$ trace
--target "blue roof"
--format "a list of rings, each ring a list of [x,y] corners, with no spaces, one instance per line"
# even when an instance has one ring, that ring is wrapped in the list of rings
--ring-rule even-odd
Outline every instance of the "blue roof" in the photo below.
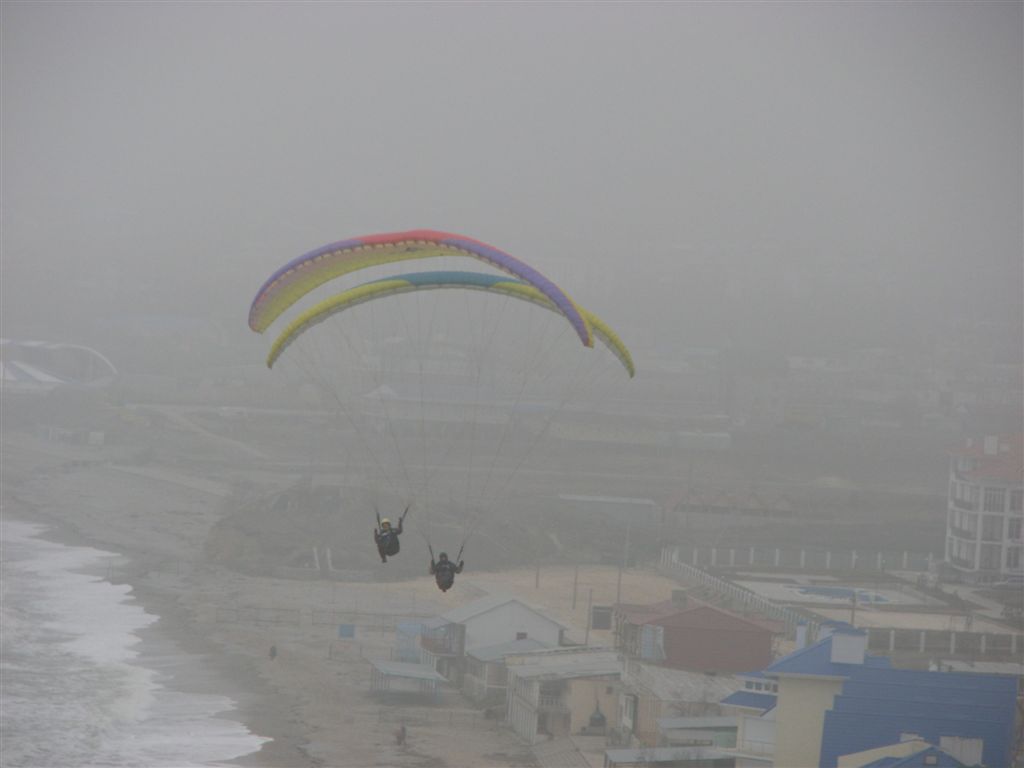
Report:
[[[833,633],[816,643],[779,659],[763,671],[770,677],[785,675],[823,676],[843,679],[842,689],[825,712],[819,764],[822,768],[835,768],[839,756],[898,743],[903,733],[915,733],[928,742],[939,743],[943,735],[983,740],[982,762],[987,765],[1008,765],[1010,760],[1018,683],[1014,676],[893,669],[888,658],[864,654],[864,664],[831,662]],[[889,757],[872,764],[874,768],[893,768],[898,765],[915,766],[921,763],[892,762]],[[832,627],[838,634],[849,634],[847,627]],[[732,704],[734,694],[721,702]],[[939,762],[944,768],[958,764]]]
[[[832,643],[831,635],[811,645],[793,652],[775,661],[764,670],[767,677],[782,674],[817,675],[840,677],[849,677],[860,674],[863,669],[871,667],[885,669],[891,668],[891,662],[887,657],[865,654],[864,664],[836,663],[831,661]]]
[[[833,703],[832,711],[856,712],[900,715],[909,710],[916,716],[974,719],[987,719],[993,721],[1009,721],[1014,713],[989,701],[987,707],[974,703],[962,703],[956,700],[955,696],[945,697],[941,700],[910,699],[901,697],[889,698],[879,693],[872,696],[848,696],[845,691],[835,697]]]
[[[763,714],[776,706],[777,698],[775,694],[763,693],[741,690],[731,694],[719,702],[722,705],[738,706],[761,710]]]
[[[848,680],[825,713],[819,766],[834,768],[840,756],[898,742],[903,733],[914,733],[929,742],[938,743],[944,735],[983,740],[982,762],[991,766],[1009,764],[1015,718],[1017,681],[1014,677],[891,669],[879,680]],[[876,677],[876,671],[868,671],[867,677]]]
[[[880,699],[904,702],[905,706],[916,706],[920,704],[943,703],[952,705],[987,706],[991,704],[993,693],[999,694],[999,689],[991,688],[978,688],[971,686],[969,681],[946,685],[927,685],[915,680],[913,676],[904,674],[908,670],[891,670],[895,673],[884,684],[870,680],[856,679],[844,681],[842,692],[843,698],[857,698]]]
[[[903,757],[885,757],[862,766],[861,768],[923,768],[927,766],[937,766],[937,768],[965,768],[965,764],[961,762],[945,751],[935,747],[929,747],[913,754]],[[934,761],[926,763],[925,758],[934,755]]]

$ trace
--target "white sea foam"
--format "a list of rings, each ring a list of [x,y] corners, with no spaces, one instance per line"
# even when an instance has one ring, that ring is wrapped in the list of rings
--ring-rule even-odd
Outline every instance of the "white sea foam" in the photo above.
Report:
[[[38,538],[42,527],[6,519],[0,523],[3,592],[0,655],[4,683],[0,696],[0,762],[5,768],[55,766],[145,766],[149,768],[211,766],[257,750],[267,739],[253,734],[238,722],[215,716],[233,710],[234,702],[226,696],[184,693],[167,688],[161,673],[144,665],[137,632],[159,619],[134,602],[127,585],[115,585],[103,579],[105,563],[116,555],[91,548],[63,546]]]

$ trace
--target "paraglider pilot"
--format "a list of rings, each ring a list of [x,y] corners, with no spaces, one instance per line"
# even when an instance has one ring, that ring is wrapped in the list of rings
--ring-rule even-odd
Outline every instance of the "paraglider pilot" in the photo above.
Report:
[[[455,575],[461,573],[465,562],[460,559],[457,565],[450,560],[445,552],[439,553],[437,561],[435,562],[431,551],[430,573],[435,576],[436,583],[443,593],[453,586]]]
[[[374,538],[382,563],[387,563],[387,557],[396,555],[400,550],[399,536],[402,534],[404,518],[409,510],[407,506],[398,522],[397,528],[392,526],[391,521],[387,518],[380,518],[378,513],[378,528],[374,528]]]

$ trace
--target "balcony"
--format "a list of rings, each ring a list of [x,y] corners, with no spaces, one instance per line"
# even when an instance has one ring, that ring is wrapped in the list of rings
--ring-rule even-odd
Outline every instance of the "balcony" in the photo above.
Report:
[[[949,557],[949,562],[953,565],[965,569],[976,570],[975,562],[973,558],[966,558],[955,556]]]
[[[950,501],[952,505],[958,509],[968,511],[977,511],[978,503],[956,498],[952,498]]]
[[[948,530],[950,535],[957,538],[969,541],[976,541],[977,537],[977,533],[962,528],[958,528],[950,526]]]
[[[538,695],[537,712],[552,712],[567,713],[570,711],[568,705],[558,696],[545,694]]]

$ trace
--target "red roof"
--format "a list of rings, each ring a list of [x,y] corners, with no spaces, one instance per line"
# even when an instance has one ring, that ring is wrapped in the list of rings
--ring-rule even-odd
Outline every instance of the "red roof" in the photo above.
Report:
[[[656,603],[643,605],[642,604],[620,603],[614,606],[616,611],[623,615],[628,623],[638,626],[653,623],[660,619],[677,614],[687,609],[686,605],[678,603],[670,599]]]
[[[960,457],[975,459],[975,469],[960,474],[967,478],[980,481],[991,480],[1009,484],[1024,484],[1024,432],[1010,435],[1002,435],[979,438],[968,438],[965,445],[954,453]]]
[[[628,623],[637,626],[648,624],[656,624],[662,626],[706,628],[727,628],[742,631],[766,631],[779,634],[779,627],[774,623],[747,618],[710,604],[688,595],[686,604],[682,604],[669,600],[647,605],[619,603],[614,608],[625,616]]]
[[[772,633],[776,631],[760,622],[743,617],[711,605],[698,605],[689,609],[653,622],[665,627],[671,627],[710,630],[723,630],[743,632],[759,632]]]

